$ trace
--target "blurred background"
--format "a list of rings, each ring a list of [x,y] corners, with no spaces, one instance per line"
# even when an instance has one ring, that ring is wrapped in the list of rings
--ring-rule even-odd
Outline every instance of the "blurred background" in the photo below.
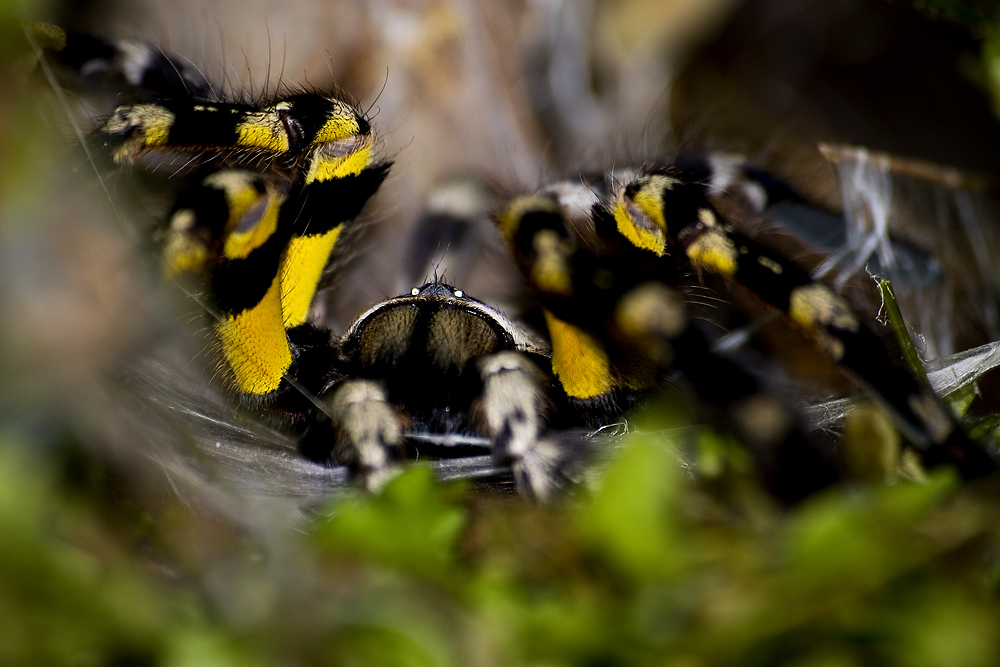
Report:
[[[336,273],[337,288],[317,310],[339,332],[366,307],[423,281],[421,213],[442,182],[475,175],[488,201],[580,171],[630,165],[687,151],[738,153],[779,176],[840,220],[843,230],[791,245],[789,251],[839,284],[873,317],[879,308],[862,267],[874,256],[899,287],[904,313],[930,358],[997,341],[1000,237],[996,213],[1000,36],[996,3],[865,0],[528,0],[177,2],[5,3],[0,24],[0,389],[0,663],[90,665],[369,664],[991,665],[1000,658],[995,488],[958,486],[947,474],[888,486],[879,473],[796,508],[778,507],[763,493],[738,448],[707,428],[693,465],[650,437],[635,437],[620,456],[564,500],[545,508],[438,485],[418,467],[377,498],[327,493],[343,480],[298,461],[288,437],[247,417],[209,382],[214,368],[196,306],[158,284],[144,234],[169,206],[169,178],[103,169],[80,148],[80,137],[113,102],[54,87],[37,67],[17,20],[37,18],[77,31],[152,43],[198,68],[223,96],[260,100],[288,88],[340,89],[369,111],[393,170]],[[472,260],[450,263],[447,278],[477,297],[516,313],[525,295],[486,218],[457,248]],[[667,407],[640,419],[652,433],[689,424]],[[819,143],[868,149],[824,156]],[[980,412],[996,412],[986,380]],[[777,237],[796,235],[776,219],[767,221]]]

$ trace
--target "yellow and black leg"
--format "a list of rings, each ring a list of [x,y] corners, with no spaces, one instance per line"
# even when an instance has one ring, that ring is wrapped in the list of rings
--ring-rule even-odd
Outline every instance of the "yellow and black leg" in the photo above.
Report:
[[[310,396],[302,395],[300,388],[313,395],[326,387],[337,372],[329,332],[308,323],[309,308],[336,238],[347,220],[354,218],[383,180],[389,165],[363,169],[359,175],[309,185],[287,196],[259,174],[237,170],[217,171],[180,194],[164,238],[163,273],[171,278],[196,270],[207,275],[212,309],[217,317],[214,324],[225,373],[236,391],[291,419],[302,419],[316,410]],[[294,389],[286,380],[286,375],[297,379]]]
[[[279,268],[289,236],[279,223],[284,196],[255,173],[236,170],[223,170],[210,175],[180,194],[166,229],[162,261],[164,276],[173,279],[192,272],[207,276],[212,309],[215,315],[214,327],[227,374],[236,390],[251,397],[260,398],[276,392],[293,360],[283,324]]]
[[[284,156],[290,161],[289,168],[295,168],[301,159],[309,169],[323,169],[327,164],[326,160],[303,159],[307,152],[318,149],[321,156],[336,158],[356,158],[359,151],[365,150],[370,162],[372,138],[370,124],[352,105],[339,99],[318,94],[301,94],[280,99],[268,105],[258,106],[217,102],[200,102],[189,99],[165,99],[147,103],[119,105],[98,131],[111,149],[116,162],[128,164],[149,151],[170,151],[232,153],[239,152],[268,156]],[[332,178],[332,174],[324,173],[323,177]]]
[[[656,385],[666,370],[678,370],[704,402],[718,407],[724,420],[757,454],[763,475],[777,496],[793,501],[834,481],[838,472],[829,460],[803,436],[795,416],[737,364],[714,353],[705,337],[690,321],[681,296],[663,277],[667,270],[658,257],[637,255],[633,244],[609,235],[581,241],[566,223],[566,208],[556,195],[544,194],[514,200],[500,216],[500,225],[528,281],[539,297],[552,342],[552,371],[572,405],[584,420],[605,410],[614,411]],[[592,226],[600,234],[608,221],[595,219]],[[593,211],[599,217],[603,215],[599,204]]]
[[[324,180],[315,180],[305,185],[282,209],[281,225],[289,230],[290,236],[280,269],[282,289],[283,318],[286,328],[292,329],[307,322],[312,300],[329,257],[346,223],[356,218],[366,203],[378,189],[386,177],[390,166],[388,162],[373,165],[368,160],[351,167],[357,171],[327,176]]]
[[[901,433],[922,455],[927,465],[954,464],[966,479],[995,472],[998,464],[981,448],[968,440],[957,421],[937,398],[895,359],[884,343],[831,288],[812,279],[801,267],[731,228],[718,214],[709,197],[709,186],[702,172],[689,173],[669,167],[656,167],[621,187],[611,208],[617,232],[643,253],[660,258],[672,255],[696,273],[708,272],[720,275],[753,294],[788,317],[826,353],[859,380],[863,387],[887,406],[895,417]]]

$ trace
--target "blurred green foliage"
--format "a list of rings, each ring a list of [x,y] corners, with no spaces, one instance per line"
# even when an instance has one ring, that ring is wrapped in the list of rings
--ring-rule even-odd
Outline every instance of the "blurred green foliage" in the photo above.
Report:
[[[245,534],[169,503],[154,511],[124,501],[100,466],[70,483],[57,471],[65,453],[50,460],[30,456],[15,442],[0,445],[0,664],[127,665],[620,665],[994,665],[1000,658],[1000,615],[996,488],[958,485],[948,470],[933,474],[925,483],[862,484],[829,492],[791,509],[775,506],[727,457],[709,479],[685,470],[668,440],[648,433],[632,437],[594,482],[545,507],[470,492],[460,485],[436,483],[427,467],[412,466],[377,496],[347,495],[332,500],[303,531],[279,531],[269,539]],[[733,446],[705,433],[701,445],[723,451]],[[74,451],[73,470],[91,467]]]

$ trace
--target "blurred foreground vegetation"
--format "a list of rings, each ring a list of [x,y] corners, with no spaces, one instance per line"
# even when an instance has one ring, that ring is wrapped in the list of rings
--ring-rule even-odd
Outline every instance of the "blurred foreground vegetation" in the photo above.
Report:
[[[790,510],[774,506],[742,470],[734,450],[712,478],[687,474],[673,451],[655,435],[632,436],[595,480],[550,506],[534,506],[436,483],[428,469],[416,465],[392,482],[380,496],[339,496],[307,523],[262,537],[242,534],[203,508],[135,502],[125,482],[68,441],[46,460],[7,440],[0,451],[0,664],[131,665],[742,665],[994,665],[1000,660],[1000,564],[997,547],[998,495],[988,484],[961,486],[944,470],[919,483],[871,484],[833,490]],[[724,451],[732,446],[706,432],[701,449]]]

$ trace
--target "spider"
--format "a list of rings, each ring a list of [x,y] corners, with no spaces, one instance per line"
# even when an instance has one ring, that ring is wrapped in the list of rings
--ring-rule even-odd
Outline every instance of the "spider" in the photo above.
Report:
[[[72,35],[54,49],[64,68],[92,79],[98,74],[124,90],[126,95],[92,133],[119,166],[140,163],[150,154],[188,154],[193,164],[160,233],[165,278],[192,283],[205,298],[225,383],[242,401],[291,429],[306,460],[344,466],[367,489],[381,488],[403,461],[419,452],[445,458],[488,454],[501,469],[509,469],[521,495],[546,500],[571,476],[585,449],[586,433],[616,420],[675,374],[751,449],[772,491],[793,501],[833,481],[836,467],[796,414],[741,365],[717,351],[689,313],[682,295],[684,281],[710,274],[751,294],[815,343],[818,350],[840,364],[889,410],[901,433],[929,466],[953,463],[966,478],[988,474],[997,468],[993,458],[971,441],[934,395],[895,361],[880,339],[837,293],[788,259],[733,228],[722,200],[735,191],[760,209],[798,196],[744,165],[723,173],[708,157],[682,156],[608,174],[582,174],[505,202],[494,218],[539,306],[547,337],[540,340],[492,306],[437,278],[369,308],[339,337],[309,317],[323,272],[343,233],[383,183],[392,164],[378,157],[376,131],[358,107],[330,93],[298,89],[265,101],[219,101],[198,73],[156,50]]]

